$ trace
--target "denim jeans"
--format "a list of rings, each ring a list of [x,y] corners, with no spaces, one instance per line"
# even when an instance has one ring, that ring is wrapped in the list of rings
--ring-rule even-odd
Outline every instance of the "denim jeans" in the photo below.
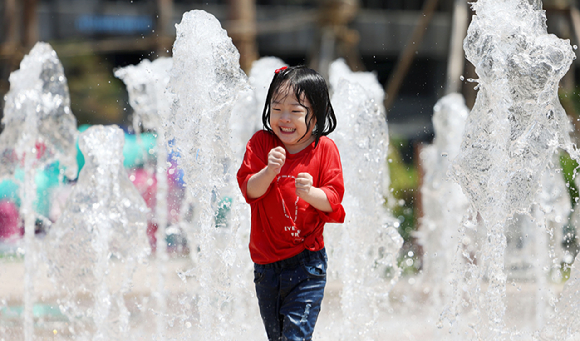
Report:
[[[324,249],[314,252],[306,250],[294,257],[266,265],[254,264],[254,279],[260,311],[266,330],[269,341],[296,341],[311,340],[314,329],[320,310],[326,282],[327,256]]]

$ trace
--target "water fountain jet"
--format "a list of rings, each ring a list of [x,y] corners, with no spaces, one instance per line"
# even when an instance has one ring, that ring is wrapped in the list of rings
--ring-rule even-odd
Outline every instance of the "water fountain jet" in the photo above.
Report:
[[[34,236],[37,217],[42,219],[34,211],[33,204],[37,198],[35,178],[36,171],[57,161],[61,162],[69,179],[75,179],[77,170],[75,141],[76,137],[76,120],[70,109],[70,100],[67,82],[62,65],[52,47],[46,43],[37,43],[21,62],[20,69],[12,73],[9,79],[11,87],[5,98],[5,107],[3,121],[4,129],[0,135],[0,178],[13,176],[19,167],[24,167],[24,178],[20,196],[22,199],[21,214],[24,218],[25,266],[24,289],[24,340],[32,341],[34,333],[33,324],[34,284],[33,274],[37,261],[37,249]]]
[[[569,42],[547,33],[545,14],[538,2],[511,0],[494,1],[481,0],[471,5],[476,13],[469,27],[464,44],[467,59],[475,65],[479,90],[475,104],[468,118],[460,152],[454,163],[454,176],[471,202],[477,214],[473,223],[486,232],[480,251],[457,273],[455,293],[465,290],[467,298],[458,300],[449,320],[453,321],[463,301],[471,306],[475,319],[472,331],[479,338],[501,340],[509,338],[513,331],[505,325],[507,276],[504,267],[506,247],[505,226],[515,213],[527,213],[537,197],[542,174],[558,149],[563,149],[578,160],[578,155],[570,140],[571,125],[559,101],[557,94],[558,85],[575,57]],[[469,284],[464,281],[464,276],[470,277]]]

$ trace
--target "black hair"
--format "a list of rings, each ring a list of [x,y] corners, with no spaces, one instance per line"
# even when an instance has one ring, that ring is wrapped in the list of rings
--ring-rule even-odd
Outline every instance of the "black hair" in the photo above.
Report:
[[[270,124],[270,115],[271,103],[273,96],[277,95],[279,90],[282,86],[287,85],[289,90],[293,90],[296,98],[301,105],[303,96],[310,102],[311,108],[307,108],[306,125],[308,131],[310,130],[312,118],[316,117],[316,124],[312,133],[315,138],[315,146],[317,145],[321,136],[326,136],[335,130],[337,122],[330,100],[327,84],[323,77],[315,71],[304,66],[295,66],[277,70],[273,78],[269,88],[262,116],[262,122],[265,130],[273,134]],[[305,137],[306,133],[301,139]]]

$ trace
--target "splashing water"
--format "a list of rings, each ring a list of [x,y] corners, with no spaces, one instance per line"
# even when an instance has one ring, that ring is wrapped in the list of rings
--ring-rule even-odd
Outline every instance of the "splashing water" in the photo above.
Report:
[[[76,340],[137,340],[129,324],[130,315],[123,297],[131,291],[132,277],[139,261],[143,261],[149,248],[145,233],[147,208],[144,201],[130,180],[123,166],[123,156],[124,132],[118,127],[93,126],[80,135],[79,145],[86,162],[67,202],[66,208],[47,236],[46,255],[50,265],[50,275],[60,296],[58,300],[60,311],[69,318],[70,329],[74,331]]]
[[[541,332],[534,340],[550,341],[548,340],[559,341],[572,340],[577,339],[580,332],[580,296],[578,290],[580,283],[580,274],[576,265],[572,270],[564,288],[558,301],[555,305],[554,314],[548,321],[545,328]],[[580,257],[577,256],[574,265],[578,261]]]
[[[157,227],[154,250],[156,249],[157,291],[154,295],[157,299],[157,336],[162,339],[165,325],[162,317],[166,315],[167,305],[164,287],[166,272],[166,264],[168,260],[166,236],[168,201],[167,166],[167,144],[165,130],[163,124],[169,115],[171,103],[170,97],[166,90],[168,84],[173,63],[172,58],[159,58],[154,61],[144,60],[136,66],[132,65],[115,70],[115,76],[123,80],[126,85],[129,96],[129,102],[134,110],[133,127],[138,133],[141,126],[146,129],[155,130],[157,134],[156,154],[157,158],[155,175],[157,192],[154,212],[150,212],[151,220]]]
[[[245,152],[245,147],[247,142],[256,131],[262,128],[262,113],[267,95],[268,89],[273,77],[275,70],[286,65],[281,59],[274,57],[263,57],[258,60],[253,62],[248,79],[251,89],[247,89],[241,92],[238,100],[235,105],[230,121],[230,126],[232,134],[235,138],[232,142],[235,153],[240,159],[235,164],[241,164],[242,158]]]
[[[403,241],[397,230],[396,220],[389,215],[383,205],[386,197],[390,196],[385,179],[389,178],[386,160],[388,148],[388,131],[381,99],[378,103],[365,87],[375,88],[380,86],[373,74],[352,73],[341,59],[333,63],[330,69],[331,86],[334,91],[332,102],[339,124],[332,136],[341,154],[345,186],[345,194],[343,203],[347,216],[344,224],[328,224],[325,229],[325,236],[331,262],[340,266],[330,267],[330,276],[338,278],[342,282],[341,297],[342,319],[332,318],[337,325],[331,324],[330,330],[340,330],[340,335],[336,335],[336,339],[343,340],[368,339],[377,337],[379,312],[389,307],[389,292],[398,280],[400,273],[397,263],[397,256]]]
[[[580,305],[580,293],[578,289],[580,278],[578,267],[580,257],[577,255],[575,260],[572,259],[573,256],[567,252],[563,252],[563,258],[565,263],[572,263],[569,277],[558,300],[554,304],[554,312],[547,320],[544,328],[535,339],[545,341],[551,340],[560,341],[570,340],[578,337],[580,333],[580,323],[579,319],[580,313],[579,309]],[[578,227],[580,211],[576,204],[576,208],[572,214],[571,221],[574,226]],[[577,187],[580,181],[577,176],[575,180]],[[555,212],[559,212],[556,208]]]
[[[66,78],[61,64],[55,52],[49,44],[37,43],[21,62],[20,69],[12,73],[9,78],[11,87],[5,98],[5,107],[3,120],[4,128],[0,137],[0,178],[14,176],[16,168],[24,166],[24,185],[21,190],[22,205],[21,214],[24,218],[25,242],[24,315],[24,340],[31,341],[33,336],[33,273],[37,258],[34,238],[36,215],[32,206],[36,198],[36,186],[35,179],[36,171],[58,160],[66,169],[66,176],[71,179],[75,179],[77,173],[75,140],[76,136],[76,120],[70,109],[70,100]]]
[[[513,218],[508,220],[505,231],[507,240],[506,257],[506,269],[508,277],[526,280],[534,277],[534,270],[538,268],[551,268],[550,263],[557,265],[564,260],[563,239],[563,229],[567,222],[571,209],[570,197],[560,168],[558,156],[556,153],[540,179],[541,190],[537,194],[535,202],[527,214],[516,213]],[[558,270],[552,275],[556,276],[555,280],[560,280]],[[547,278],[549,273],[537,277]],[[547,260],[550,262],[544,264],[538,264]],[[545,222],[545,227],[537,225]]]
[[[352,72],[346,63],[344,59],[338,59],[330,64],[329,73],[329,83],[331,88],[335,91],[339,84],[341,79],[346,79],[351,82],[358,84],[367,90],[367,97],[372,98],[376,104],[383,103],[384,97],[384,90],[381,84],[377,81],[377,77],[374,73],[368,72]],[[384,112],[384,108],[380,107],[380,111]]]
[[[241,150],[249,133],[235,121],[247,114],[231,109],[239,96],[250,96],[245,75],[239,69],[237,52],[215,18],[199,10],[186,13],[178,27],[174,51],[174,65],[170,73],[171,111],[159,120],[181,155],[179,163],[186,173],[188,197],[194,199],[194,220],[183,222],[191,249],[188,268],[176,274],[184,281],[184,292],[171,292],[172,306],[166,313],[146,303],[148,295],[141,296],[136,308],[129,308],[131,280],[140,250],[146,249],[144,204],[124,174],[115,172],[122,166],[118,130],[98,126],[82,139],[83,153],[94,155],[80,176],[65,212],[54,226],[53,246],[47,256],[53,266],[51,274],[61,291],[58,304],[69,318],[69,334],[76,340],[94,339],[123,340],[159,339],[149,324],[154,315],[164,320],[165,340],[233,340],[262,338],[263,331],[251,282],[251,267],[247,247],[249,226],[236,184],[232,184],[236,155],[231,150]],[[541,211],[536,230],[558,230],[548,226],[565,214],[558,211],[559,185],[548,167],[558,147],[576,155],[567,135],[570,127],[555,96],[557,84],[572,59],[565,43],[547,34],[539,4],[494,1],[479,0],[473,7],[478,11],[465,43],[469,58],[478,67],[480,90],[477,102],[467,122],[465,139],[452,171],[478,214],[468,222],[485,234],[474,254],[460,250],[454,268],[454,304],[443,316],[462,328],[457,339],[501,340],[506,338],[564,340],[578,332],[577,272],[575,268],[560,300],[542,332],[509,330],[505,323],[505,287],[504,258],[507,242],[504,233],[514,212],[525,214]],[[343,225],[328,225],[325,232],[330,259],[329,283],[339,284],[340,302],[338,309],[323,308],[320,320],[315,337],[324,340],[380,340],[403,337],[410,331],[392,323],[395,313],[389,305],[390,293],[400,273],[395,260],[402,241],[395,227],[397,223],[383,208],[384,197],[388,197],[388,175],[385,161],[388,144],[387,129],[379,99],[370,88],[377,88],[369,73],[352,73],[337,61],[330,71],[332,98],[339,124],[331,137],[337,142],[343,161],[346,190],[344,203],[348,221]],[[229,222],[218,226],[215,214],[221,199],[231,196]],[[400,315],[416,329],[422,328],[413,315]],[[266,84],[273,72],[264,67],[263,79],[251,85]],[[112,280],[111,273],[122,273],[122,279]],[[391,313],[386,322],[381,320],[384,311]],[[434,143],[449,142],[442,135]],[[396,333],[384,333],[390,324]]]
[[[152,62],[146,59],[137,65],[131,65],[115,70],[114,74],[118,78],[122,79],[126,85],[129,96],[129,102],[135,113],[133,118],[134,122],[133,127],[137,128],[141,126],[146,129],[154,130],[159,129],[169,112],[171,103],[165,93],[166,88],[169,81],[169,73],[172,67],[173,63],[171,58],[161,57]]]
[[[454,163],[454,177],[462,187],[477,213],[478,228],[485,229],[485,236],[475,262],[467,266],[463,275],[473,279],[467,291],[468,299],[479,321],[472,328],[477,337],[488,339],[504,340],[510,332],[506,329],[505,320],[506,274],[504,270],[504,258],[506,246],[505,227],[508,220],[517,212],[527,213],[537,196],[542,173],[559,147],[577,158],[569,137],[571,126],[557,96],[558,83],[567,71],[575,55],[569,42],[547,33],[544,13],[539,2],[511,0],[481,0],[472,5],[476,13],[469,27],[464,44],[467,59],[474,63],[478,76],[479,90],[475,104],[468,118],[461,150]],[[487,288],[483,289],[481,283],[485,278]]]
[[[155,175],[157,192],[156,208],[153,217],[158,228],[157,243],[157,248],[165,250],[167,246],[160,243],[165,240],[164,230],[167,224],[167,150],[168,146],[163,122],[167,122],[172,102],[170,94],[166,91],[173,62],[171,58],[159,58],[154,61],[144,60],[136,66],[132,65],[115,70],[115,76],[123,80],[126,84],[129,96],[129,102],[134,110],[133,127],[138,133],[142,128],[155,131],[157,144],[156,149],[157,158]]]
[[[423,215],[417,235],[418,241],[423,248],[422,274],[420,279],[423,292],[427,293],[430,301],[429,308],[439,309],[445,301],[452,297],[450,279],[457,242],[461,242],[461,251],[472,252],[476,241],[475,232],[471,229],[467,230],[463,236],[459,233],[462,222],[464,216],[468,215],[468,201],[462,191],[460,186],[449,177],[451,162],[459,153],[461,140],[469,110],[466,106],[462,95],[455,93],[446,96],[439,100],[434,107],[433,123],[435,134],[433,144],[422,149],[420,156],[424,173],[421,191],[422,207]]]
[[[237,284],[236,272],[239,268],[233,268],[236,261],[235,240],[238,228],[236,220],[231,222],[229,228],[216,226],[214,218],[218,201],[235,191],[233,157],[230,144],[229,118],[239,92],[248,87],[247,78],[239,66],[239,53],[215,17],[203,11],[191,11],[184,14],[181,23],[176,25],[177,36],[173,49],[173,68],[171,72],[170,89],[175,98],[167,127],[168,135],[174,138],[182,157],[177,161],[184,172],[189,196],[196,199],[194,207],[196,218],[186,232],[196,251],[191,253],[198,286],[192,293],[197,309],[198,338],[205,340],[221,340],[234,339],[239,332],[239,325],[234,327],[233,308],[235,302],[233,293]]]
[[[70,179],[76,178],[77,169],[76,160],[76,120],[70,109],[70,98],[67,82],[62,65],[55,52],[49,44],[39,42],[32,49],[29,54],[25,56],[20,65],[20,69],[12,73],[9,79],[11,87],[5,98],[4,115],[2,121],[4,128],[0,137],[0,178],[14,175],[15,168],[23,164],[25,156],[33,154],[32,160],[34,168],[40,168],[59,160],[66,169],[66,176]]]

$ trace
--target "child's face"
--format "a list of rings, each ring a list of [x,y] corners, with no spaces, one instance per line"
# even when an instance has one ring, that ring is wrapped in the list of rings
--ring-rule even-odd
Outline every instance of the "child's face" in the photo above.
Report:
[[[310,129],[307,129],[306,123],[310,115],[307,113],[312,111],[311,106],[308,100],[304,95],[300,102],[296,98],[293,90],[283,86],[276,95],[272,97],[270,109],[270,125],[273,131],[283,143],[287,150],[291,153],[296,153],[307,147],[314,139],[312,132],[315,125],[315,120],[313,119],[310,124]]]

